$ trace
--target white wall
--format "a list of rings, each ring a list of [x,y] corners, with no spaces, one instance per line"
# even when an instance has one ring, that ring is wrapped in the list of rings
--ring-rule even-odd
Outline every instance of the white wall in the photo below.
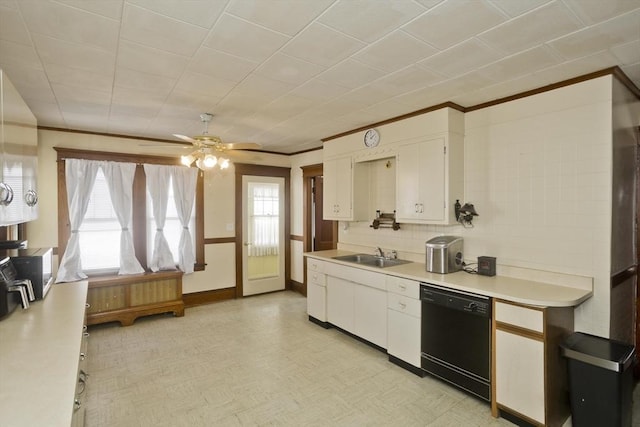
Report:
[[[57,222],[57,178],[56,153],[53,147],[60,147],[102,151],[166,156],[170,157],[179,155],[183,152],[179,146],[173,147],[168,144],[159,144],[151,147],[149,142],[132,139],[45,130],[38,130],[38,172],[39,216],[38,220],[30,222],[28,228],[28,238],[30,247],[58,247]],[[235,183],[233,166],[225,171],[210,171],[205,173],[204,190],[205,238],[235,237]],[[183,293],[188,293],[226,288],[235,286],[235,263],[230,261],[235,260],[234,243],[205,245],[205,254],[206,270],[183,277]],[[242,163],[250,163],[286,167],[290,165],[289,156],[245,152],[241,159]]]
[[[294,235],[302,236],[304,232],[303,205],[304,207],[303,182],[303,172],[301,167],[322,163],[322,150],[317,150],[291,156],[291,176],[290,180],[291,192],[291,234]],[[291,280],[301,283],[304,283],[304,274],[303,241],[291,240]]]

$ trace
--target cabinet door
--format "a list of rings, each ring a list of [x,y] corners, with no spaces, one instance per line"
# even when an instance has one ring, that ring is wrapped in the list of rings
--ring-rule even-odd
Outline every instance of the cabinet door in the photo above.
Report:
[[[333,220],[348,220],[352,218],[351,202],[352,196],[352,165],[350,157],[346,157],[325,161],[323,167],[324,186],[323,191],[323,218]]]
[[[327,321],[326,310],[326,287],[311,282],[307,282],[307,314],[321,321],[325,322]]]
[[[334,325],[339,327],[349,332],[354,332],[354,317],[355,283],[331,276],[327,276],[326,280],[327,304],[327,321]]]
[[[358,336],[368,341],[386,349],[387,347],[387,300],[386,291],[362,285],[355,284],[354,325],[354,333]]]
[[[495,378],[496,402],[532,419],[544,424],[545,420],[544,369],[544,342],[497,329],[496,333],[495,352],[495,363],[496,367]]]
[[[445,219],[445,189],[447,184],[445,180],[445,141],[442,137],[437,139],[401,146],[398,151],[396,199],[397,218],[405,222],[415,222],[419,223],[440,222]]]
[[[396,357],[416,367],[421,367],[421,339],[420,332],[421,324],[421,319],[392,309],[388,309],[388,343],[387,352],[391,355]]]

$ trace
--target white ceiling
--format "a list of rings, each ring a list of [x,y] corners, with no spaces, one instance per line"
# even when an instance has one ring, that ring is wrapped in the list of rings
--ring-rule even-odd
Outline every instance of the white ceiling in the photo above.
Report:
[[[4,69],[43,126],[173,140],[172,133],[192,135],[203,132],[198,114],[209,111],[215,115],[209,131],[229,142],[257,142],[272,152],[293,153],[320,146],[322,138],[448,101],[467,107],[617,65],[640,87],[640,0],[56,0],[0,0],[0,68]]]

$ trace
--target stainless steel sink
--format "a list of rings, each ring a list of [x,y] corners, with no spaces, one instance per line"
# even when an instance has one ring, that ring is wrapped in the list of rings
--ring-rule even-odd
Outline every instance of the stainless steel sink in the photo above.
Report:
[[[395,266],[403,264],[410,263],[411,261],[404,260],[398,259],[389,259],[370,254],[356,254],[352,255],[348,255],[333,257],[333,259],[363,265],[382,268]]]

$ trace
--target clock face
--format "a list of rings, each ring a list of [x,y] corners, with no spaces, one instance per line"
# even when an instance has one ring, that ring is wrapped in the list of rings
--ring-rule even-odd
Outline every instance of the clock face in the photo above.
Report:
[[[378,145],[380,141],[380,136],[377,130],[374,129],[370,129],[365,132],[364,137],[364,142],[365,146],[370,148]]]

